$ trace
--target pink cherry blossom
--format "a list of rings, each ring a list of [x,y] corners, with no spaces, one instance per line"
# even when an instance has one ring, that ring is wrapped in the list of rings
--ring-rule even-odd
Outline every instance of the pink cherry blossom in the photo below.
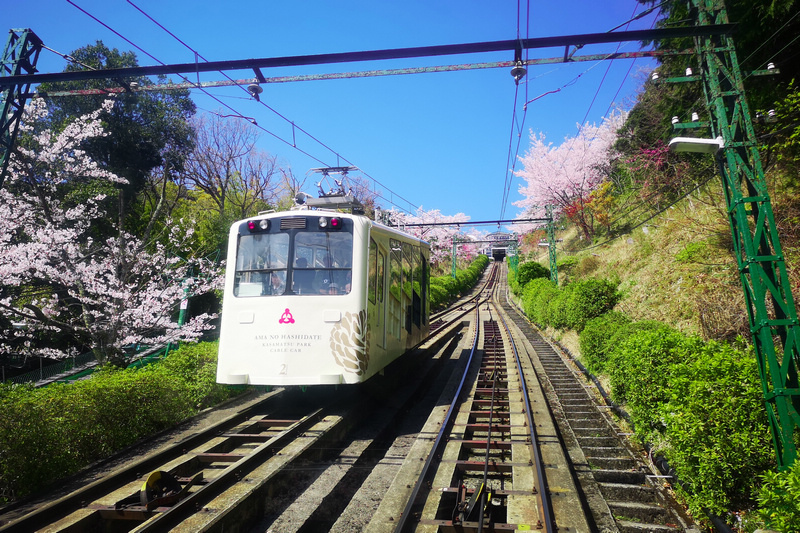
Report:
[[[100,110],[75,120],[60,132],[41,130],[41,121],[48,114],[43,102],[39,98],[28,105],[20,130],[27,142],[12,153],[6,185],[0,194],[0,310],[15,326],[2,332],[0,353],[18,353],[48,357],[68,357],[83,349],[91,349],[100,361],[119,358],[125,347],[137,344],[156,345],[172,341],[197,339],[209,326],[211,315],[195,316],[180,328],[175,320],[176,310],[183,296],[189,268],[203,275],[193,276],[189,286],[191,294],[200,294],[221,286],[220,267],[204,261],[179,258],[192,256],[185,246],[192,231],[180,231],[181,224],[173,224],[168,246],[145,242],[121,228],[103,211],[103,195],[97,195],[80,204],[70,205],[64,194],[64,187],[90,179],[122,184],[125,180],[102,168],[80,148],[90,138],[104,134],[99,118]],[[95,224],[101,221],[104,229],[99,234]],[[107,101],[103,109],[110,109],[114,101]]]
[[[459,241],[468,240],[458,225],[459,222],[468,222],[471,218],[461,212],[455,215],[444,215],[438,210],[424,211],[421,206],[414,215],[392,210],[383,212],[391,225],[396,226],[411,234],[428,242],[431,247],[431,253],[430,260],[433,265],[439,265],[452,260],[452,249],[454,240]],[[473,244],[457,244],[456,258],[472,259],[477,254],[478,246]],[[423,224],[438,224],[428,226]],[[443,225],[451,222],[452,225]],[[406,226],[413,223],[415,226]]]
[[[601,125],[584,125],[575,137],[565,139],[562,144],[555,146],[551,143],[546,144],[544,134],[531,132],[531,144],[526,154],[520,159],[524,167],[514,174],[526,182],[518,188],[524,199],[513,204],[523,209],[518,218],[545,218],[545,205],[554,205],[554,216],[570,213],[574,214],[589,198],[590,193],[600,185],[606,177],[606,170],[614,154],[613,145],[617,138],[617,131],[624,123],[626,113],[614,113],[604,119]],[[584,234],[590,228],[584,226]]]

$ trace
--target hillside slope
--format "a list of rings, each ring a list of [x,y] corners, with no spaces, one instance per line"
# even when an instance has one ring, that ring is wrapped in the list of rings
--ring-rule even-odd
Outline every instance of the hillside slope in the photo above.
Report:
[[[592,246],[580,239],[576,230],[568,226],[556,237],[563,239],[557,250],[560,284],[587,277],[605,277],[619,280],[623,298],[616,308],[636,320],[654,319],[664,322],[686,333],[700,335],[706,339],[733,341],[739,336],[750,342],[744,298],[733,254],[731,233],[724,210],[724,201],[719,179],[714,179],[671,207],[644,223],[633,221],[631,231],[617,236],[600,236]],[[795,298],[798,294],[797,280],[800,269],[794,244],[796,239],[790,217],[783,217],[785,221],[781,236]],[[777,192],[773,197],[776,213],[788,212],[794,198]],[[547,248],[540,248],[531,258],[548,267]],[[561,333],[568,347],[577,349],[570,340],[570,335]]]

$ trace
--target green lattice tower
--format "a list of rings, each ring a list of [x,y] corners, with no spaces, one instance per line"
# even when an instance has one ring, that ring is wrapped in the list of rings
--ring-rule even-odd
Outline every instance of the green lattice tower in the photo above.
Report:
[[[797,455],[795,440],[800,424],[800,390],[798,386],[798,366],[800,350],[798,319],[776,225],[743,86],[743,80],[731,36],[722,35],[696,38],[697,50],[701,57],[702,76],[713,136],[724,139],[724,148],[718,152],[717,158],[721,174],[740,279],[745,295],[750,327],[757,357],[767,411],[779,468],[784,469],[792,465]],[[728,24],[727,13],[722,0],[691,0],[699,25]]]
[[[42,42],[30,29],[11,29],[9,33],[9,38],[0,61],[0,187],[2,187],[11,152],[15,142],[19,123],[22,115],[30,84],[21,84],[1,85],[4,77],[35,73],[39,54],[42,48]]]
[[[546,205],[545,209],[546,211],[546,216],[549,220],[547,227],[549,257],[551,280],[555,285],[558,285],[558,279],[556,255],[555,228],[555,225],[553,217],[553,205]]]
[[[457,239],[454,238],[452,244],[452,267],[451,274],[453,279],[456,279],[457,275],[457,264],[456,260],[457,246]]]

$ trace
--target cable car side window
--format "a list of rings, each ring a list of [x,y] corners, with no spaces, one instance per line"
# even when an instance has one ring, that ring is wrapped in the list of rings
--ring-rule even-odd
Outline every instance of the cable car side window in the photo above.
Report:
[[[377,290],[378,302],[384,302],[385,286],[385,281],[384,277],[385,267],[386,261],[384,252],[379,249],[378,254],[377,271],[378,269],[377,278],[377,284],[378,282]]]
[[[377,245],[371,237],[370,242],[368,260],[368,298],[370,302],[374,304],[376,301],[377,275]]]
[[[240,297],[280,294],[285,293],[286,273],[288,261],[289,235],[284,233],[257,233],[253,234],[239,234],[238,242],[233,294]]]

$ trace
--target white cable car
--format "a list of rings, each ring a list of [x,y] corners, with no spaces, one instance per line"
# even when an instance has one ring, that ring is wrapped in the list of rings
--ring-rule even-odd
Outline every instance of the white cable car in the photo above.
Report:
[[[232,224],[230,232],[217,373],[217,382],[231,384],[282,385],[349,384],[365,381],[422,340],[428,334],[429,300],[429,244],[414,237],[377,223],[364,216],[320,210],[305,210],[264,214]]]

